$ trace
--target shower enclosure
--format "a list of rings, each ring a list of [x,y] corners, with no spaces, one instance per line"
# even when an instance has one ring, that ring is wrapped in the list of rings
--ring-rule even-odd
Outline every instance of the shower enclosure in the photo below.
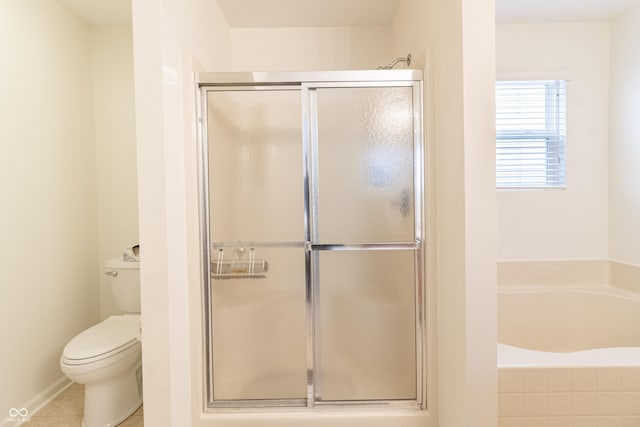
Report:
[[[203,283],[204,355],[206,377],[203,382],[206,408],[313,407],[356,405],[423,408],[425,400],[424,277],[422,91],[422,73],[414,70],[289,73],[203,73],[198,76],[201,241]]]

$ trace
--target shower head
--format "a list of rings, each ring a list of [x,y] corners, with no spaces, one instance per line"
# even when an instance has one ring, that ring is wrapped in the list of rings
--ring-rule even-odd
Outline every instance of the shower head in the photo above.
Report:
[[[390,63],[388,65],[382,66],[377,67],[377,69],[382,70],[386,70],[393,69],[393,68],[396,64],[400,62],[404,62],[407,67],[410,66],[411,62],[411,55],[410,53],[405,57],[400,57],[395,59]]]

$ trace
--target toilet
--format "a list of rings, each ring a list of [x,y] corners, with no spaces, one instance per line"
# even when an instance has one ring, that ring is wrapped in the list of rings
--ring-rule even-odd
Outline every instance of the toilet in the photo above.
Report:
[[[69,341],[63,351],[60,361],[61,370],[73,381],[85,386],[83,427],[109,427],[118,425],[136,411],[142,403],[140,320],[140,295],[139,262],[131,261],[123,261],[120,257],[106,261],[106,274],[110,276],[111,288],[116,304],[123,314],[114,315],[82,332]]]

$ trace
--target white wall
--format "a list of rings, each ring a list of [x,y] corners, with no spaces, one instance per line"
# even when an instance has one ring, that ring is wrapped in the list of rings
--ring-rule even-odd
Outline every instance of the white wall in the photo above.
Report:
[[[497,303],[496,299],[497,273],[496,268],[497,254],[496,225],[497,219],[495,185],[495,56],[495,0],[463,0],[462,26],[463,38],[464,161],[465,187],[465,273],[466,277],[465,300],[466,378],[467,414],[460,426],[474,425],[497,426],[497,383],[495,367],[497,363],[496,345],[497,337]],[[449,389],[449,415],[456,410],[454,398]],[[454,299],[445,299],[439,310],[446,310],[448,305],[459,304]],[[452,257],[446,265],[449,270],[459,269],[459,264]],[[449,199],[443,192],[455,191],[455,188],[440,187],[440,196],[445,200]],[[448,217],[451,211],[445,207],[439,211],[438,218]],[[448,283],[439,283],[438,290],[446,290]],[[446,143],[443,139],[442,151],[447,150]],[[447,239],[445,234],[438,239]]]
[[[93,93],[93,113],[95,126],[97,215],[99,244],[98,257],[98,267],[102,273],[107,259],[121,256],[124,245],[138,242],[138,219],[134,98],[132,32],[130,25],[99,25],[91,28]],[[100,295],[101,319],[118,313],[109,285],[108,275],[100,274]]]
[[[364,69],[374,69],[378,66],[387,64],[392,60],[390,27],[293,27],[289,28],[231,28],[232,65],[233,71],[299,71],[322,70]]]
[[[95,175],[95,155],[91,77],[91,35],[89,27],[51,0],[2,0],[0,4],[0,50],[3,54],[3,64],[0,68],[0,80],[3,84],[0,105],[2,154],[0,158],[0,185],[2,241],[0,252],[0,310],[3,320],[0,326],[0,340],[3,350],[0,372],[0,417],[5,417],[10,407],[21,407],[63,376],[58,360],[68,339],[99,320]]]
[[[195,158],[193,72],[217,70],[228,71],[231,67],[229,28],[216,2],[205,0],[151,2],[134,0],[132,4],[134,55],[140,241],[144,259],[141,265],[143,349],[143,373],[145,393],[145,424],[156,426],[197,426],[203,424],[198,415],[201,410],[201,353],[190,350],[201,343],[199,296],[200,292],[196,193]]]
[[[608,175],[607,168],[609,53],[609,25],[605,22],[589,23],[519,24],[497,25],[496,40],[497,78],[516,79],[568,79],[567,92],[567,187],[565,191],[498,191],[498,258],[502,260],[525,259],[595,259],[608,257]]]
[[[241,63],[236,51],[232,52],[228,28],[214,2],[168,0],[159,5],[139,0],[133,2],[141,243],[145,249],[145,262],[142,266],[145,400],[145,422],[158,427],[172,425],[313,426],[366,425],[423,425],[419,417],[403,417],[391,412],[383,416],[367,411],[352,413],[347,417],[334,412],[311,416],[298,413],[259,415],[199,415],[202,372],[198,265],[195,193],[192,103],[188,72],[195,70],[230,70],[232,63],[243,67],[256,64]],[[434,81],[439,94],[437,104],[439,155],[438,197],[440,222],[438,274],[440,296],[445,314],[442,333],[441,372],[446,373],[440,392],[443,401],[441,426],[495,425],[495,306],[491,299],[495,296],[495,233],[493,196],[493,121],[490,107],[493,88],[493,22],[494,6],[492,1],[430,2],[407,0],[405,19],[418,27],[434,28],[425,35],[420,29],[408,30],[426,38],[417,41],[424,51],[430,46],[437,53],[438,67]],[[407,54],[403,47],[395,56]],[[410,16],[420,12],[416,20]]]
[[[640,167],[640,123],[638,119],[640,108],[640,6],[613,20],[611,24],[611,60],[609,157],[609,250],[611,259],[640,266]]]
[[[393,23],[393,47],[395,57],[412,51],[417,65],[425,67],[425,123],[427,131],[427,271],[429,275],[429,300],[437,299],[437,320],[431,334],[437,338],[437,373],[430,378],[437,377],[437,389],[432,390],[430,403],[437,408],[437,426],[496,426],[497,388],[495,377],[496,363],[496,316],[495,159],[495,143],[493,103],[494,67],[494,4],[492,0],[434,1],[402,0]]]

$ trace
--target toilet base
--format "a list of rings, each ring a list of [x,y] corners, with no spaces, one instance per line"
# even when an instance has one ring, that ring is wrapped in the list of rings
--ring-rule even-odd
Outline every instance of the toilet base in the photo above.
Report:
[[[85,385],[84,408],[84,417],[82,421],[82,427],[111,427],[116,426],[133,414],[142,405],[141,364],[137,368],[104,382]]]

